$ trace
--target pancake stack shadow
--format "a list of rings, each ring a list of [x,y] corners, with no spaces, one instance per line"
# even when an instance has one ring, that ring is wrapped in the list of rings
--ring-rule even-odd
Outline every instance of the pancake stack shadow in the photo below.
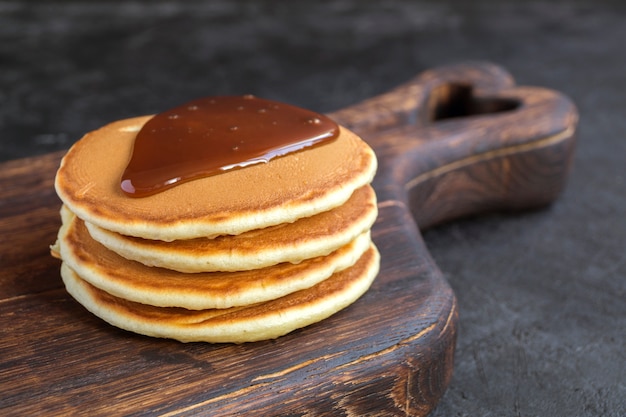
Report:
[[[144,335],[176,339],[185,342],[241,343],[275,338],[329,317],[356,301],[369,288],[379,269],[379,255],[369,235],[377,215],[376,195],[370,184],[376,169],[376,156],[361,139],[345,128],[333,142],[281,157],[267,163],[189,182],[147,198],[128,198],[119,189],[119,174],[128,160],[134,135],[148,118],[144,117],[115,122],[87,135],[68,151],[57,174],[55,186],[63,204],[61,211],[62,223],[52,254],[62,260],[61,275],[69,293],[89,311],[114,326]]]

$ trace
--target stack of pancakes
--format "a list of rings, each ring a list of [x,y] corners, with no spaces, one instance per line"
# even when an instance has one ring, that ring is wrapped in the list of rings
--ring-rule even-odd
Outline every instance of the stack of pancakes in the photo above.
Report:
[[[86,135],[71,148],[63,159],[56,177],[55,187],[63,203],[61,214],[63,224],[51,253],[62,260],[61,274],[68,292],[89,311],[115,326],[149,336],[172,338],[182,341],[243,342],[274,338],[321,320],[350,305],[366,291],[378,272],[379,254],[370,239],[370,229],[377,215],[376,195],[370,185],[376,169],[376,158],[369,146],[353,133],[342,127],[336,140],[273,159],[269,162],[187,182],[148,197],[130,199],[120,188],[120,176],[129,160],[135,136],[150,116],[117,121]]]

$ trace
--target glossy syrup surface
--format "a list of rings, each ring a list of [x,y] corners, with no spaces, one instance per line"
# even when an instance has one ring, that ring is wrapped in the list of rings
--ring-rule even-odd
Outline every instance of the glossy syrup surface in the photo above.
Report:
[[[184,182],[259,163],[265,163],[276,157],[335,139],[339,133],[338,125],[326,116],[291,105],[246,95],[242,96],[224,96],[201,98],[156,115],[147,122],[137,134],[129,163],[122,176],[121,187],[128,196],[139,197],[148,196]]]

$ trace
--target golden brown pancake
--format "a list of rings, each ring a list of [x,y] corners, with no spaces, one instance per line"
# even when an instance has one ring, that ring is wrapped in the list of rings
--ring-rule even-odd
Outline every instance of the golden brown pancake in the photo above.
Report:
[[[157,266],[183,272],[238,271],[262,268],[284,262],[296,263],[311,258],[326,255],[347,244],[361,234],[370,229],[377,216],[376,196],[373,189],[368,185],[355,191],[346,203],[332,210],[298,220],[294,222],[246,232],[235,236],[220,236],[214,239],[200,238],[168,242],[132,237],[109,231],[88,223],[86,225],[92,237],[102,244],[125,258],[135,260],[149,266]]]
[[[114,122],[86,135],[71,148],[63,159],[57,174],[55,184],[58,195],[69,209],[82,219],[110,231],[143,238],[168,241],[229,234],[234,235],[247,231],[290,222],[335,208],[347,201],[355,190],[371,182],[376,169],[376,158],[370,147],[351,131],[341,128],[337,139],[303,151],[291,153],[264,164],[259,164],[188,182],[148,197],[130,198],[120,189],[120,178],[130,158],[135,135],[151,115]]]
[[[80,303],[95,315],[115,326],[141,334],[156,337],[171,338],[186,342],[200,341],[220,343],[225,342],[240,343],[275,338],[324,319],[353,303],[368,289],[377,273],[379,266],[379,255],[373,244],[354,266],[334,274],[329,278],[310,288],[295,292],[275,300],[247,306],[224,309],[191,310],[175,307],[155,307],[118,298],[93,286],[80,278],[70,267],[63,263],[61,269],[61,273],[68,292]]]
[[[263,302],[281,297],[293,292],[308,288],[327,278],[336,272],[352,266],[370,246],[371,242],[368,230],[351,242],[327,256],[312,258],[297,264],[284,263],[253,271],[200,273],[188,274],[161,268],[149,267],[137,262],[126,259],[109,250],[91,238],[83,222],[68,211],[64,211],[64,224],[59,233],[58,245],[62,260],[83,279],[93,285],[117,297],[150,305],[166,307],[172,306],[193,309],[226,308]]]
[[[237,343],[274,338],[319,321],[350,305],[368,289],[379,270],[379,255],[370,238],[370,229],[377,215],[376,195],[370,185],[376,170],[376,157],[368,145],[347,129],[339,127],[339,135],[334,139],[260,163],[185,182],[145,197],[132,198],[121,189],[122,175],[131,157],[136,135],[151,116],[117,121],[86,135],[71,148],[63,159],[55,180],[55,188],[64,204],[61,213],[63,224],[50,253],[62,260],[61,275],[69,293],[90,311],[115,326],[149,336],[172,338],[182,341],[232,342]],[[139,170],[141,176],[152,175],[161,164],[169,166],[168,151],[164,160],[156,164],[150,155],[148,172]],[[166,120],[164,142],[171,146],[171,125]],[[130,185],[142,187],[132,168]],[[253,130],[252,144],[258,139],[259,131]],[[268,138],[281,137],[283,130]],[[204,141],[197,148],[205,152]],[[181,125],[184,132],[189,130],[189,125]],[[217,150],[211,148],[211,159]]]

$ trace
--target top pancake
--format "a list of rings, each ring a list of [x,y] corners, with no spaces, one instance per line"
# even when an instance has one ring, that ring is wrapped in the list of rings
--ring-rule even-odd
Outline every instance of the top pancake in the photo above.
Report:
[[[63,159],[56,177],[55,187],[60,198],[68,208],[80,218],[108,230],[132,236],[165,241],[240,234],[246,231],[293,221],[338,207],[350,198],[354,190],[372,181],[377,165],[375,155],[369,146],[349,130],[342,128],[336,140],[274,159],[267,163],[259,164],[188,182],[148,197],[132,198],[125,195],[120,187],[120,178],[129,160],[136,134],[151,115],[114,122],[86,135],[71,148]]]

